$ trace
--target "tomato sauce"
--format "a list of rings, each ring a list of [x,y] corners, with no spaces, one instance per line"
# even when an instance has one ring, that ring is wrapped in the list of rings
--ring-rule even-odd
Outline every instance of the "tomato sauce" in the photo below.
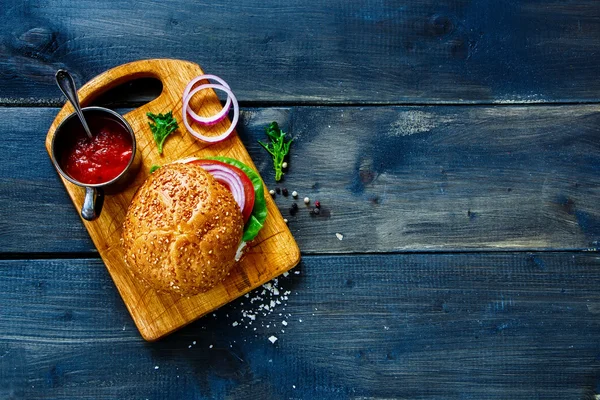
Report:
[[[94,136],[90,140],[81,126],[71,134],[72,139],[68,145],[63,151],[61,165],[63,169],[70,177],[84,184],[98,184],[107,182],[113,179],[126,169],[132,157],[133,146],[131,136],[124,126],[117,121],[106,117],[99,117],[88,119],[86,115],[87,122]]]

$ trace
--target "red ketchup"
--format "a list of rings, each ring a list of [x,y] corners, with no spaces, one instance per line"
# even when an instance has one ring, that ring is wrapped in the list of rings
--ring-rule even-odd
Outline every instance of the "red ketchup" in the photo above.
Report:
[[[132,157],[132,140],[128,131],[118,121],[104,117],[95,117],[87,121],[94,136],[89,139],[82,128],[75,131],[68,147],[64,150],[61,164],[65,172],[74,179],[85,184],[98,184],[110,181],[124,171]]]

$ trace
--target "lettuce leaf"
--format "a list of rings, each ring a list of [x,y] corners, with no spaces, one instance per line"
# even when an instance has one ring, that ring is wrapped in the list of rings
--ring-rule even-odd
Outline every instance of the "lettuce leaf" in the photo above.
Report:
[[[264,191],[264,186],[261,178],[255,171],[245,164],[236,159],[219,156],[206,158],[223,162],[234,166],[242,170],[250,179],[253,185],[255,193],[255,199],[252,213],[245,226],[242,240],[246,242],[253,240],[263,226],[268,214],[267,209]]]

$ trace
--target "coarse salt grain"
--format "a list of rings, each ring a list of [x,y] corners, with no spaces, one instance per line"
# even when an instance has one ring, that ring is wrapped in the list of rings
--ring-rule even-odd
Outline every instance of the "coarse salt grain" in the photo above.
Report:
[[[263,284],[261,292],[251,292],[244,295],[250,299],[245,303],[256,309],[239,309],[240,316],[233,326],[243,326],[247,329],[257,318],[261,313],[265,317],[275,312],[276,308],[283,303],[282,311],[285,311],[285,306],[288,304],[283,302],[288,299],[288,295],[292,293],[290,290],[285,291],[279,284],[279,279],[275,278],[270,282]],[[276,322],[270,321],[255,321],[264,329],[272,329],[277,328]],[[283,318],[287,319],[291,318],[291,314],[287,313]],[[279,323],[285,326],[289,325],[287,321]],[[256,334],[257,327],[252,329]],[[256,305],[252,306],[256,301],[260,302]],[[286,330],[280,329],[282,334]],[[294,271],[295,274],[299,274],[299,271]],[[276,340],[277,336],[271,336]],[[244,302],[238,305],[243,306]],[[285,275],[289,276],[290,272]],[[278,314],[282,316],[282,312]],[[257,338],[259,335],[255,335]]]
[[[340,241],[343,240],[344,237],[343,234],[339,233],[336,233],[336,236]]]
[[[274,344],[278,339],[278,338],[274,336],[270,336],[268,339],[270,342]]]

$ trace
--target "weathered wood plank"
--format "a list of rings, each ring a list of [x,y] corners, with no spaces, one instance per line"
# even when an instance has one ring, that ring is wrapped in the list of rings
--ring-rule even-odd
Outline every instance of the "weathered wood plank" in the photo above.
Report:
[[[273,399],[288,398],[527,399],[594,399],[600,384],[600,291],[600,256],[590,253],[478,253],[347,256],[306,256],[296,273],[278,281],[279,295],[254,293],[231,304],[159,342],[146,344],[139,336],[100,260],[72,260],[0,261],[0,397],[6,399],[131,399],[158,398],[162,399],[249,398]],[[280,301],[269,314],[263,309],[272,299]],[[257,315],[253,321],[242,313]],[[275,345],[267,338],[277,336]]]
[[[276,119],[295,139],[291,152],[289,172],[280,187],[298,191],[300,210],[295,216],[288,215],[293,197],[277,196],[276,202],[285,216],[304,254],[430,250],[519,249],[584,249],[597,247],[600,236],[600,134],[600,106],[487,107],[315,107],[245,109],[239,127],[240,135],[268,185],[275,187],[269,155],[256,142],[264,138],[264,126]],[[43,148],[43,137],[57,109],[13,108],[0,110],[0,119],[5,121],[4,138],[0,146],[5,162],[0,163],[0,248],[1,252],[93,252],[93,247]],[[313,217],[300,200],[305,196],[322,201],[321,215]],[[344,235],[343,240],[337,240],[336,233]]]
[[[600,5],[596,0],[498,1],[493,0],[441,2],[434,0],[409,0],[400,2],[362,1],[299,1],[276,2],[251,0],[201,3],[187,0],[166,3],[156,0],[140,2],[117,0],[110,3],[83,0],[75,3],[63,0],[37,1],[4,0],[0,15],[5,24],[0,49],[0,102],[12,104],[42,104],[62,102],[62,98],[52,79],[55,70],[67,66],[82,83],[111,67],[137,59],[162,57],[186,59],[201,64],[207,72],[219,74],[227,80],[243,102],[377,103],[514,102],[598,101],[600,90]]]
[[[0,109],[0,119],[4,124],[3,132],[5,140],[1,140],[0,149],[3,159],[0,165],[0,252],[21,252],[30,253],[54,251],[63,252],[96,251],[73,206],[45,150],[45,135],[59,109],[5,109]]]

